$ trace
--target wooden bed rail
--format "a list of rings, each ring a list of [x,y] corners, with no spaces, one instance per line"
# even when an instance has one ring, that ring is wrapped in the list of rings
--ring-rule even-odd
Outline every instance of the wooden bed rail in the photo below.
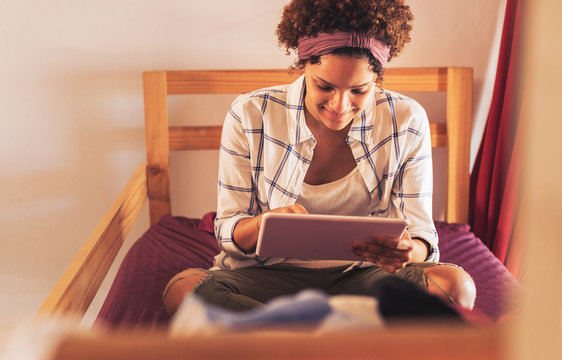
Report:
[[[38,316],[45,316],[62,315],[71,319],[81,319],[87,310],[105,277],[118,252],[127,236],[147,197],[146,178],[146,164],[141,164],[135,172],[75,258],[55,286],[38,311]]]
[[[377,330],[344,330],[320,335],[297,329],[282,331],[265,330],[250,332],[226,333],[210,335],[171,336],[167,333],[150,332],[94,333],[73,335],[66,338],[54,352],[53,360],[67,360],[80,359],[84,360],[105,359],[110,360],[125,359],[148,360],[164,359],[168,360],[183,359],[307,359],[405,359],[428,360],[444,359],[467,360],[501,360],[509,358],[506,350],[507,332],[503,328],[495,326],[476,327],[435,321],[423,323],[402,324]]]

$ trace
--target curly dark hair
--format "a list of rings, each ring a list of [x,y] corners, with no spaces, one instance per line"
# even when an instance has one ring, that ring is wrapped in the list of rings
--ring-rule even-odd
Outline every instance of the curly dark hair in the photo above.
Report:
[[[285,6],[281,20],[277,27],[276,33],[280,46],[284,46],[289,54],[291,49],[296,52],[298,45],[298,39],[304,36],[313,36],[321,32],[329,33],[338,31],[362,33],[375,38],[390,47],[389,60],[397,55],[410,40],[411,23],[413,19],[409,6],[405,5],[403,0],[293,0]],[[368,50],[355,48],[341,48],[331,52],[344,55],[367,57],[373,70],[377,75],[378,81],[382,81],[383,67]],[[320,61],[318,55],[305,60],[297,60],[293,68],[302,69],[306,63],[316,64]]]

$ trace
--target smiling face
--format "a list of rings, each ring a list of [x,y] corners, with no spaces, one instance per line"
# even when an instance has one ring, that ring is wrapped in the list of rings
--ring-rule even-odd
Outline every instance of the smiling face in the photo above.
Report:
[[[307,112],[307,121],[319,122],[311,125],[322,125],[331,130],[338,131],[343,129],[350,124],[355,116],[359,114],[372,100],[372,94],[374,90],[376,77],[370,66],[367,58],[328,54],[321,57],[320,62],[316,64],[306,64],[304,69],[306,86],[305,105]]]

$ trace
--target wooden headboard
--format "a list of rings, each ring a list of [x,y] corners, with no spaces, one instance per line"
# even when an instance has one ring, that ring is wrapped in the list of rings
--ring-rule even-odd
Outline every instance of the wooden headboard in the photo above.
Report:
[[[198,150],[219,148],[221,130],[221,126],[185,127],[169,127],[167,101],[168,95],[183,94],[235,94],[247,92],[265,87],[290,83],[298,77],[301,73],[288,74],[287,70],[198,70],[194,71],[163,71],[145,72],[143,76],[147,163],[147,182],[151,224],[155,223],[164,215],[171,212],[170,187],[170,150]],[[436,67],[434,68],[390,68],[385,71],[383,88],[398,92],[446,92],[446,124],[431,123],[432,143],[433,147],[447,147],[447,202],[446,221],[464,223],[468,220],[469,169],[472,99],[472,68]]]

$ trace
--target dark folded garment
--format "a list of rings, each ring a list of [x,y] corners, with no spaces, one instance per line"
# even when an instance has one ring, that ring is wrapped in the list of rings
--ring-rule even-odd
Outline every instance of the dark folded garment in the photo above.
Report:
[[[371,295],[377,298],[379,303],[379,310],[383,318],[388,321],[417,318],[431,318],[453,320],[464,322],[464,320],[460,313],[453,307],[437,296],[429,294],[425,289],[422,289],[418,286],[400,278],[388,276],[378,281],[372,286]]]

